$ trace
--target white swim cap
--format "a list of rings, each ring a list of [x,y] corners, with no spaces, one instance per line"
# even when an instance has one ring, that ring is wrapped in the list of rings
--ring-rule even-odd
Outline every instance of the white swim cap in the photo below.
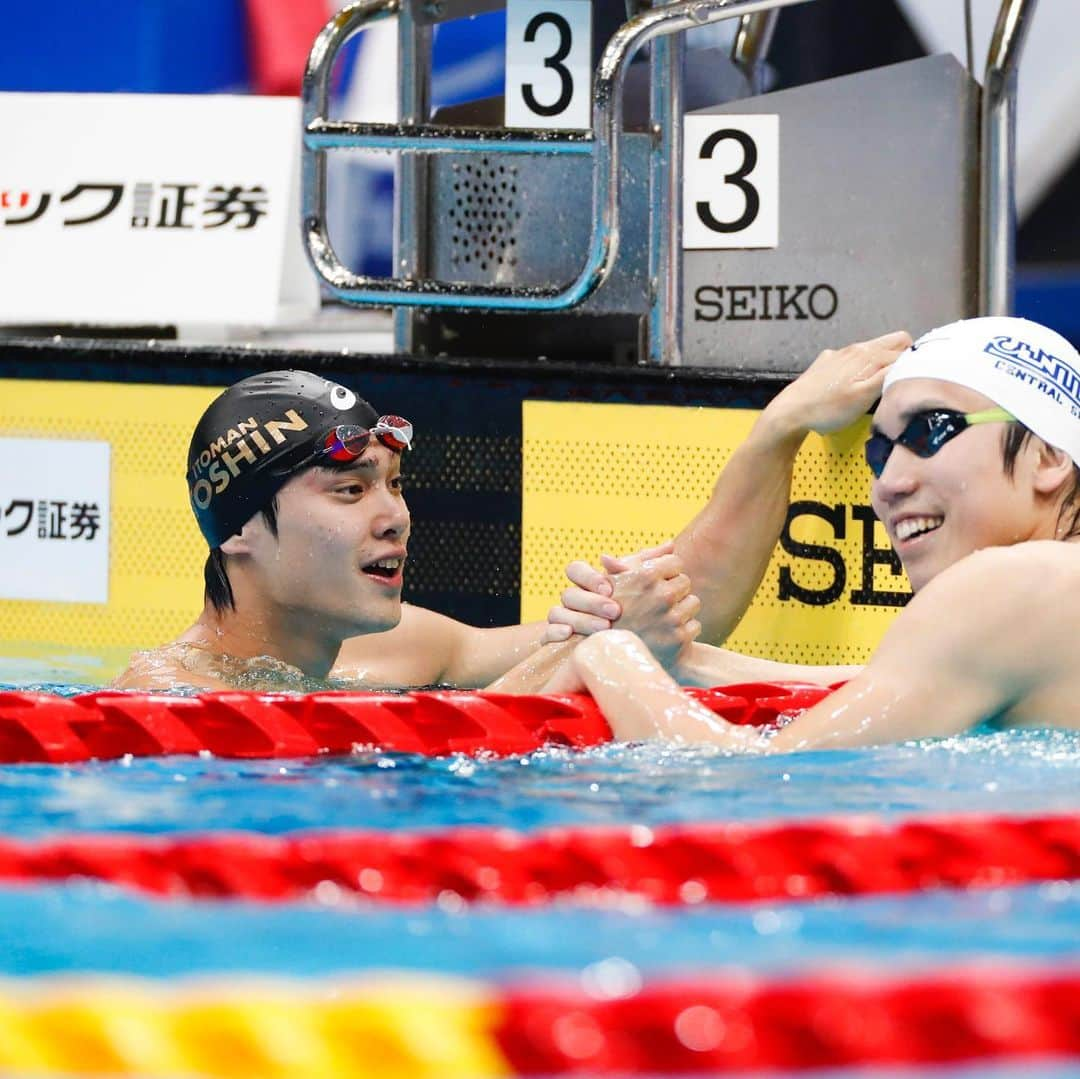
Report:
[[[904,379],[927,378],[958,384],[979,392],[1013,415],[1043,441],[1067,453],[1075,463],[1080,463],[1080,354],[1063,336],[1037,323],[1015,317],[983,317],[954,322],[926,333],[898,358],[885,376],[884,389]]]

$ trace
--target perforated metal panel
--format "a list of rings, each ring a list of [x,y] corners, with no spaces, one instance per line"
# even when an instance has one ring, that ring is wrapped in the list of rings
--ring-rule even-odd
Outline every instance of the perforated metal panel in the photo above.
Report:
[[[481,156],[476,164],[456,162],[452,165],[454,202],[446,211],[451,227],[450,264],[460,272],[464,266],[475,264],[481,272],[497,273],[500,268],[517,266],[517,224],[521,221],[522,211],[519,205],[518,176],[519,165]]]
[[[425,236],[425,264],[434,278],[470,283],[499,283],[534,287],[563,285],[573,280],[585,263],[591,224],[592,160],[583,156],[521,158],[510,154],[446,154],[433,155],[429,166],[430,208]],[[647,256],[647,228],[626,226],[622,234],[618,261],[609,279],[575,313],[643,313],[648,307]],[[647,220],[649,136],[628,133],[623,140],[625,167],[619,184],[628,222]],[[439,312],[426,312],[428,321],[438,322]]]

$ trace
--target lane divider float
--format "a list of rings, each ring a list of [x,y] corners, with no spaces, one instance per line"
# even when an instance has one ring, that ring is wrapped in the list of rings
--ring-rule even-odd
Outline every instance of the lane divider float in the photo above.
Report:
[[[337,691],[309,694],[225,692],[193,696],[129,693],[106,690],[67,698],[45,693],[14,691],[0,692],[0,763],[67,763],[96,759],[208,753],[225,758],[286,758],[349,753],[361,747],[434,756],[456,753],[506,755],[532,752],[550,743],[581,749],[611,741],[611,731],[592,698],[584,695],[519,696],[473,691],[429,691],[398,694]],[[732,723],[766,725],[809,708],[829,692],[825,688],[794,683],[756,683],[690,692]]]
[[[0,840],[0,881],[39,882],[84,878],[100,880],[159,897],[242,898],[265,901],[316,900],[335,902],[350,894],[381,902],[422,904],[447,900],[533,906],[559,900],[605,905],[630,895],[655,904],[682,905],[915,892],[938,888],[984,888],[1080,879],[1080,814],[1041,817],[942,817],[894,823],[862,818],[777,824],[682,824],[651,829],[642,826],[564,827],[527,833],[505,829],[455,828],[430,832],[340,831],[274,837],[251,833],[167,837],[109,833],[32,841]]]
[[[492,1079],[505,1076],[721,1074],[756,1070],[947,1064],[1007,1058],[1080,1057],[1080,968],[1025,969],[987,965],[897,977],[835,971],[774,980],[722,972],[643,982],[629,964],[608,972],[599,964],[578,978],[504,986],[383,974],[364,983],[259,982],[165,986],[141,980],[15,980],[0,984],[0,1071],[22,1075],[196,1076],[385,1079]]]

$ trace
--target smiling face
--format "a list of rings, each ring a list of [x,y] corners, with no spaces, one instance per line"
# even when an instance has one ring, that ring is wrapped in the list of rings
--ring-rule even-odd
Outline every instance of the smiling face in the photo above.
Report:
[[[277,536],[259,516],[244,527],[258,589],[268,605],[300,631],[342,637],[390,629],[400,621],[403,569],[411,520],[401,490],[400,455],[375,442],[349,467],[310,468],[291,478],[277,493]]]
[[[1031,438],[1020,451],[1012,477],[1004,472],[1002,451],[1003,423],[988,423],[963,430],[929,458],[920,458],[900,444],[894,447],[880,476],[872,482],[871,502],[904,566],[915,591],[963,557],[985,547],[1010,545],[1043,535],[1045,514],[1036,499],[1032,478],[1039,442]],[[894,440],[914,414],[936,408],[972,413],[995,407],[987,397],[965,387],[932,379],[904,379],[887,388],[874,417],[873,428]]]

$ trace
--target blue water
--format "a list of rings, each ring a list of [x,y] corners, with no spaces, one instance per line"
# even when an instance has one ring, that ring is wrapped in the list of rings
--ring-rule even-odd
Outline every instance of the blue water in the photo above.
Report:
[[[632,904],[601,910],[561,905],[531,909],[461,906],[460,901],[413,908],[357,903],[350,895],[286,905],[245,902],[161,902],[131,895],[105,884],[83,882],[58,886],[0,889],[0,973],[18,975],[83,970],[156,977],[244,971],[264,974],[313,976],[392,968],[504,980],[531,971],[582,971],[603,961],[647,975],[676,974],[719,968],[739,968],[774,974],[835,964],[921,970],[988,957],[1015,962],[1080,962],[1080,885],[1063,883],[971,893],[935,892],[917,895],[742,906],[704,905],[685,910]]]
[[[160,902],[94,882],[0,888],[0,976],[53,975],[76,970],[157,978],[248,973],[296,977],[355,976],[389,968],[508,981],[544,970],[588,978],[600,972],[628,979],[720,968],[774,975],[833,966],[919,971],[984,961],[1055,966],[1080,965],[1080,884],[1068,882],[968,893],[941,891],[911,896],[661,909],[626,900],[603,909],[562,904],[546,908],[463,907],[455,895],[430,906],[403,908],[369,902],[328,889],[303,902],[271,906],[239,901]],[[255,762],[197,758],[134,759],[67,766],[0,766],[0,835],[29,837],[100,831],[155,833],[243,829],[275,834],[326,828],[420,829],[469,824],[534,829],[551,825],[743,820],[769,821],[871,814],[890,819],[931,814],[1076,812],[1080,807],[1080,732],[983,730],[962,737],[844,752],[747,759],[659,744],[603,747],[581,754],[558,748],[512,759],[427,758],[370,752],[347,757]],[[989,1068],[827,1072],[819,1076],[1080,1076],[1080,1064],[1026,1062]]]
[[[176,757],[88,763],[75,766],[16,765],[0,768],[0,834],[29,836],[64,831],[115,830],[146,832],[242,828],[277,834],[300,829],[342,827],[409,829],[471,824],[532,828],[565,823],[643,823],[712,820],[772,820],[871,813],[888,818],[952,812],[1019,813],[1074,811],[1079,807],[1080,731],[1007,731],[853,751],[748,758],[658,744],[602,747],[584,754],[559,748],[508,759],[430,758],[378,753],[300,761],[243,761]]]

